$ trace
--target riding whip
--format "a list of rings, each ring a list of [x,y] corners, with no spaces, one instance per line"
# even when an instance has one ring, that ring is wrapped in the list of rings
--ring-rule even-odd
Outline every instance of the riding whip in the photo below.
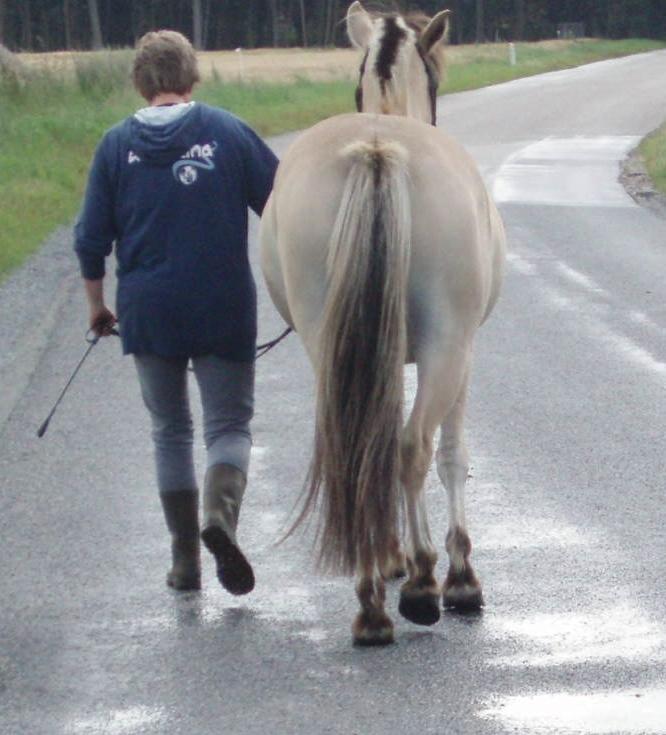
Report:
[[[95,335],[89,338],[90,329],[85,338],[89,344],[83,356],[77,365],[70,378],[63,389],[49,414],[37,431],[37,437],[42,438],[46,432],[50,422],[64,396],[78,373],[84,362],[94,347],[100,339],[102,335]],[[119,336],[119,332],[113,328],[109,334]]]

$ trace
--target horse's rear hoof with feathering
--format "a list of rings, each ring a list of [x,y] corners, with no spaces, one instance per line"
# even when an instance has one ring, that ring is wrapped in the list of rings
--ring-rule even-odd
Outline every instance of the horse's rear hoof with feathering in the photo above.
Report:
[[[356,1],[347,12],[349,37],[365,54],[356,98],[360,114],[342,115],[319,124],[300,137],[282,161],[261,225],[262,266],[270,294],[283,317],[300,335],[315,371],[317,390],[315,446],[300,522],[315,506],[320,506],[319,562],[330,570],[359,576],[356,589],[361,609],[352,627],[356,645],[384,645],[394,641],[393,625],[385,610],[385,582],[401,565],[399,510],[404,502],[409,576],[401,590],[400,612],[415,624],[431,625],[440,618],[440,603],[462,607],[482,604],[481,589],[470,562],[471,545],[465,524],[464,489],[469,464],[463,438],[463,421],[474,335],[491,311],[499,293],[505,250],[503,225],[472,160],[460,146],[434,126],[442,46],[448,30],[447,10],[428,20],[391,14],[373,17]],[[423,490],[437,428],[441,428],[436,467],[449,496],[449,572],[442,589],[435,576],[437,554],[430,536]],[[410,416],[403,426],[403,371],[406,362],[417,364],[418,386]]]

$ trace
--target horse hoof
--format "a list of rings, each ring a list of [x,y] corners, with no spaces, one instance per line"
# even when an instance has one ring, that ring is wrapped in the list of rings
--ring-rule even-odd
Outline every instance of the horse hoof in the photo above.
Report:
[[[409,621],[419,625],[424,625],[428,626],[433,625],[440,619],[439,596],[432,593],[423,593],[418,594],[402,592],[400,597],[399,610],[400,614]]]
[[[457,611],[462,613],[477,612],[484,606],[484,601],[481,587],[467,584],[455,585],[445,589],[443,593],[443,604],[444,608]]]
[[[353,639],[353,645],[357,647],[377,647],[394,644],[394,637],[392,629],[390,633],[374,634],[364,634],[360,636],[354,634]]]
[[[393,625],[390,619],[384,615],[378,618],[370,619],[365,613],[360,613],[357,618],[352,628],[353,638],[353,645],[360,647],[372,647],[388,645],[394,643],[394,632]]]

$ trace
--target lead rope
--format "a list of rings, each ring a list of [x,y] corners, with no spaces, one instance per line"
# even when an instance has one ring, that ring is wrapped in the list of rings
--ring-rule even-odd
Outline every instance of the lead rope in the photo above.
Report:
[[[37,431],[37,437],[42,438],[46,432],[53,417],[57,409],[83,364],[96,344],[97,344],[102,337],[93,333],[91,334],[92,330],[88,330],[85,337],[88,347],[76,367],[49,414]],[[256,359],[263,356],[288,336],[294,330],[290,327],[272,341],[257,346],[256,351],[257,352]],[[121,336],[116,328],[111,330],[110,335],[117,336]],[[188,370],[192,370],[191,366]]]
[[[293,331],[293,327],[289,327],[276,338],[268,342],[256,346],[256,359],[258,359],[266,354],[286,338]],[[97,342],[89,339],[87,333],[86,339],[91,345]],[[115,329],[111,332],[115,336],[120,336],[118,331]]]
[[[293,328],[289,327],[281,334],[278,337],[271,341],[257,346],[256,351],[256,359],[258,359],[264,355],[271,350],[286,338],[293,330]]]

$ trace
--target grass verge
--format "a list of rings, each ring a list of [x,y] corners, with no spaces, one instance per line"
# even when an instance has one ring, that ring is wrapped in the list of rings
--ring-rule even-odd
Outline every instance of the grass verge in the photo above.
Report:
[[[662,194],[666,195],[666,124],[645,139],[640,146],[640,152],[645,161],[647,170],[652,180],[656,187]]]
[[[24,79],[4,77],[0,68],[0,259],[0,279],[24,261],[56,227],[71,220],[79,206],[93,149],[106,129],[142,105],[127,83],[132,52],[120,51],[111,53],[87,54],[75,64],[75,74],[45,68],[29,70]],[[306,127],[324,118],[353,109],[353,82],[347,79],[319,83],[302,79],[290,83],[224,83],[214,78],[203,83],[196,93],[199,100],[229,109],[246,120],[264,136]],[[538,73],[580,65],[592,61],[660,48],[664,45],[640,40],[618,41],[587,40],[580,42],[552,42],[516,45],[517,66],[509,66],[506,44],[451,48],[445,92],[471,89]]]
[[[595,39],[586,39],[578,41],[548,41],[536,43],[515,44],[517,64],[513,66],[508,64],[507,44],[492,44],[477,46],[453,47],[446,84],[446,92],[464,91],[528,76],[575,67],[596,61],[620,57],[662,48],[664,44],[642,39],[630,39],[619,41]]]

